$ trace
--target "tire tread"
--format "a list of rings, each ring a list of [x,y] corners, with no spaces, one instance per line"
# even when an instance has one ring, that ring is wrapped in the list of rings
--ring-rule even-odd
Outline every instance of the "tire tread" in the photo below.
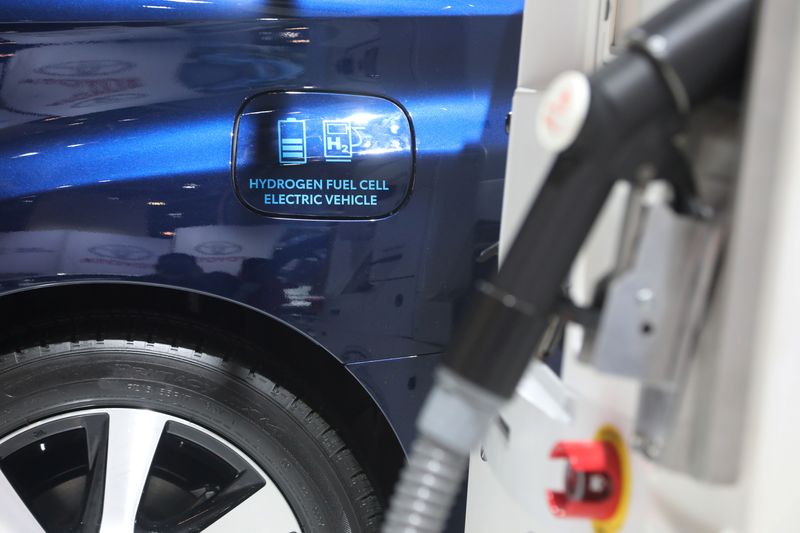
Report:
[[[18,344],[10,351],[0,356],[0,375],[19,366],[45,358],[54,358],[69,354],[98,350],[108,351],[119,350],[158,354],[189,359],[193,362],[213,367],[243,381],[283,407],[317,444],[329,460],[344,486],[362,523],[364,533],[378,533],[384,512],[381,502],[368,477],[347,445],[334,428],[318,413],[300,398],[278,383],[267,377],[258,366],[243,367],[238,360],[230,356],[224,357],[207,353],[200,342],[189,348],[176,339],[166,343],[156,342],[151,338],[139,340],[132,334],[110,338],[102,334],[103,328],[99,326],[84,334],[72,335],[67,341],[55,342],[44,336],[26,346]]]

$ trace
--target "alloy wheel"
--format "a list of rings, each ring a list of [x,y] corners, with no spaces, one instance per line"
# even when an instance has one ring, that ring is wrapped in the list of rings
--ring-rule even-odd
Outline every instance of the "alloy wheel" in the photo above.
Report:
[[[301,529],[287,500],[266,473],[239,449],[218,435],[186,420],[151,410],[127,408],[110,408],[78,411],[36,422],[0,439],[0,530],[18,533],[86,532],[117,533],[206,531],[212,533],[253,532],[276,533],[299,533]]]

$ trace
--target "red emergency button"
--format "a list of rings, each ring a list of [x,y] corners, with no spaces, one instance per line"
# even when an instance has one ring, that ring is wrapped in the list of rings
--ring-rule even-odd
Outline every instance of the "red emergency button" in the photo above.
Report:
[[[554,516],[604,520],[613,516],[619,505],[622,489],[622,479],[620,459],[616,450],[611,442],[599,441],[564,441],[556,444],[550,454],[553,459],[566,459],[567,467],[565,478],[565,488],[563,492],[547,491],[548,504]]]

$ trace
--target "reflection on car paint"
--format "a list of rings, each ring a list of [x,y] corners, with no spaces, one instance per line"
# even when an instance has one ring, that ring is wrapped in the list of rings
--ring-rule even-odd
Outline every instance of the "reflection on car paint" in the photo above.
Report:
[[[0,293],[75,281],[143,282],[204,292],[249,305],[303,332],[340,360],[369,391],[406,446],[414,432],[413,420],[428,387],[437,356],[448,342],[470,284],[491,272],[495,264],[474,259],[497,239],[507,138],[504,123],[515,84],[522,0],[411,0],[403,2],[364,2],[360,0],[311,0],[267,2],[252,0],[205,0],[201,3],[117,0],[5,0],[0,35]],[[414,144],[396,144],[399,124],[386,123],[370,131],[358,129],[376,117],[351,115],[325,117],[339,123],[330,132],[329,165],[347,166],[345,146],[351,155],[415,150],[414,187],[401,209],[379,220],[304,220],[265,216],[246,208],[236,196],[231,177],[233,122],[247,100],[256,95],[275,91],[310,91],[373,95],[394,100],[407,111],[414,128]],[[317,147],[305,159],[325,156],[321,128]],[[380,187],[379,177],[367,186]]]

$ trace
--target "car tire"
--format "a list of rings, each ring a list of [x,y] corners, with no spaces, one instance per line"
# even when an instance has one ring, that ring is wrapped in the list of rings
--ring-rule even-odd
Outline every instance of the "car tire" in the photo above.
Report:
[[[368,477],[335,429],[301,399],[279,384],[227,354],[208,354],[188,347],[128,338],[103,338],[95,332],[92,339],[74,338],[68,342],[51,343],[19,349],[0,357],[0,438],[21,431],[38,421],[93,409],[139,409],[165,414],[198,426],[230,442],[264,471],[286,499],[304,533],[370,533],[379,531],[382,508]],[[45,526],[48,519],[28,506],[46,531],[60,530],[58,525]],[[11,456],[2,457],[3,451],[0,445],[0,470],[7,472]],[[197,531],[174,524],[154,531]],[[84,524],[77,530],[90,531],[99,525]],[[249,531],[261,531],[259,524],[253,524]]]

